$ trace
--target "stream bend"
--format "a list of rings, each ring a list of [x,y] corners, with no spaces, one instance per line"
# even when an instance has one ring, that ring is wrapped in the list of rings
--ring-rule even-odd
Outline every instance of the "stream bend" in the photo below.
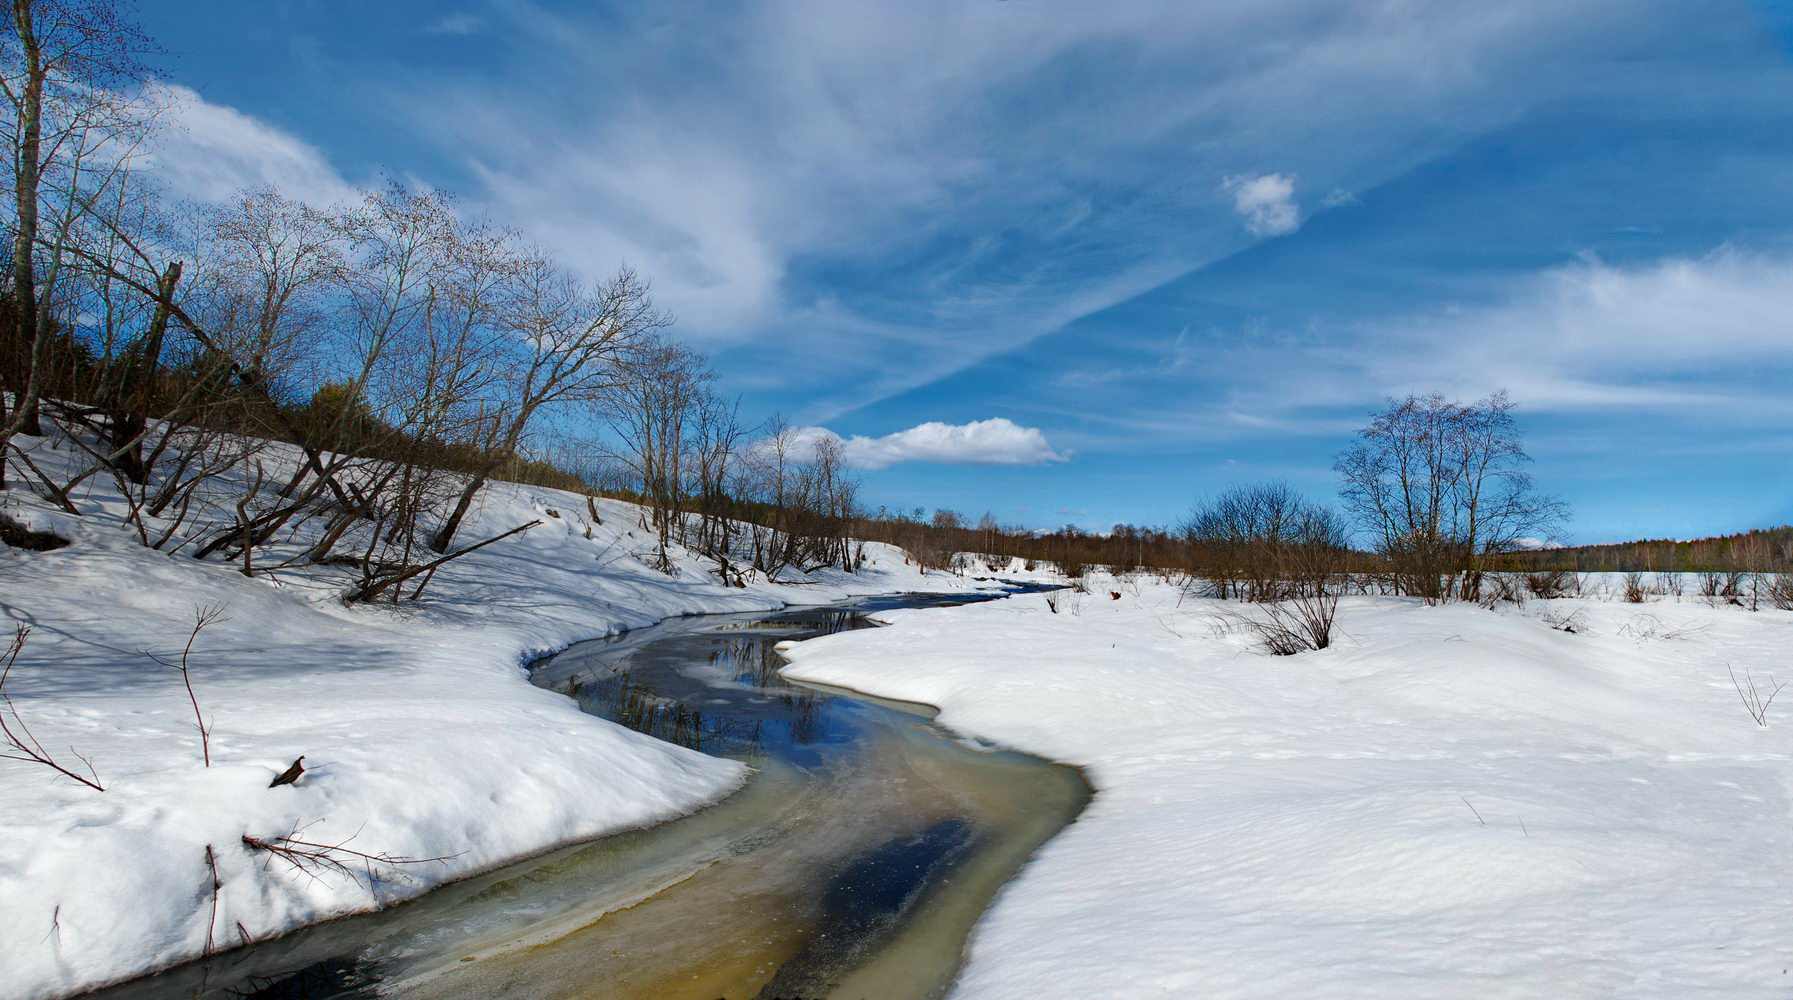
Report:
[[[417,900],[375,913],[324,924],[107,991],[104,997],[413,998],[480,997],[777,1000],[904,1000],[942,996],[950,987],[976,919],[1033,852],[1081,811],[1091,792],[1076,770],[961,740],[932,724],[929,709],[785,681],[776,643],[872,625],[867,615],[878,610],[964,603],[959,595],[901,595],[828,607],[680,618],[572,646],[532,665],[532,681],[577,699],[584,710],[669,742],[744,761],[757,771],[735,795],[683,819],[578,845],[440,888]]]

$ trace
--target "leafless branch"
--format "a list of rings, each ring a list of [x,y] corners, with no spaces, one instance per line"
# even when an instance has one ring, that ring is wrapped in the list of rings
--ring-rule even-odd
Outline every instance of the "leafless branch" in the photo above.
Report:
[[[1727,663],[1727,670],[1737,692],[1747,711],[1760,727],[1767,728],[1766,713],[1774,698],[1787,683],[1783,682],[1776,683],[1771,674],[1768,682],[1774,686],[1765,697],[1761,694],[1751,672],[1746,668],[1745,680],[1741,681],[1735,676],[1734,668]]]
[[[30,632],[29,627],[21,625],[17,629],[7,651],[0,655],[0,758],[40,764],[95,790],[105,791],[90,760],[71,747],[69,752],[84,764],[89,775],[83,775],[57,762],[24,722],[14,702],[4,689],[18,656],[24,648]]]
[[[409,858],[382,853],[362,852],[345,847],[347,840],[334,844],[301,840],[291,835],[264,839],[244,834],[241,841],[249,850],[265,853],[272,859],[279,859],[294,870],[314,879],[329,875],[339,875],[354,880],[364,876],[370,886],[375,878],[374,865],[400,866],[438,862],[445,863],[461,854],[422,858]]]
[[[210,767],[209,739],[210,727],[200,708],[191,680],[190,659],[197,639],[201,631],[210,626],[228,620],[224,613],[226,606],[222,604],[197,606],[194,611],[194,623],[181,654],[179,662],[175,663],[149,650],[141,651],[157,662],[179,672],[194,712],[197,730],[201,738],[203,759],[206,767]]]

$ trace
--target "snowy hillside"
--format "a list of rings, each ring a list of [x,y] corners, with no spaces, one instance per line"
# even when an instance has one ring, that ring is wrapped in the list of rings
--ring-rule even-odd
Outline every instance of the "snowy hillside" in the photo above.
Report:
[[[320,920],[409,898],[436,884],[564,843],[666,820],[728,793],[744,780],[743,766],[665,744],[579,712],[570,700],[528,684],[522,666],[532,657],[579,640],[677,615],[828,602],[859,593],[977,588],[977,583],[908,566],[900,550],[872,545],[862,573],[787,574],[786,582],[721,586],[709,565],[679,552],[671,576],[646,567],[654,543],[639,507],[500,482],[488,489],[465,537],[484,538],[537,519],[543,523],[443,567],[422,601],[396,608],[342,605],[343,572],[325,566],[246,577],[230,565],[145,548],[121,522],[121,498],[93,477],[72,496],[78,517],[17,488],[0,494],[0,505],[12,518],[71,540],[53,551],[0,547],[0,610],[30,632],[5,684],[13,727],[26,727],[47,756],[104,786],[100,792],[31,762],[0,759],[0,916],[14,932],[0,955],[0,980],[10,997],[66,994]],[[280,837],[334,847],[356,874],[325,869],[306,874],[243,839],[275,844]],[[196,619],[208,608],[222,617],[195,636],[189,663],[194,698],[211,731],[208,768],[188,693],[176,665]],[[296,784],[269,786],[301,754],[306,769]],[[52,472],[71,455],[39,446],[35,460]],[[344,852],[441,861],[402,864],[373,863]]]
[[[1151,581],[1098,579],[1090,594],[1021,597],[958,608],[888,612],[891,627],[818,638],[789,647],[789,676],[940,706],[940,721],[960,732],[1082,766],[1098,791],[1091,808],[1005,890],[978,930],[956,995],[967,998],[1134,996],[1299,997],[1782,997],[1789,991],[1793,916],[1782,896],[1793,870],[1793,702],[1769,703],[1765,729],[1752,718],[1730,676],[1764,696],[1792,672],[1793,613],[1668,597],[1634,605],[1600,598],[1535,601],[1495,612],[1471,604],[1428,607],[1402,598],[1345,598],[1333,648],[1273,658],[1220,616],[1242,606],[1192,598]]]

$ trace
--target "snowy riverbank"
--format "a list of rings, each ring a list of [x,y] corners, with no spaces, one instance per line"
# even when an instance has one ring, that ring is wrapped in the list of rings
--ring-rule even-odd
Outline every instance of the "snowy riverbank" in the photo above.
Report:
[[[1793,981],[1793,912],[1780,896],[1793,873],[1793,703],[1774,702],[1764,730],[1747,713],[1727,672],[1792,675],[1793,613],[1707,606],[1692,596],[1631,605],[1598,598],[1533,601],[1521,608],[1427,607],[1395,598],[1347,598],[1335,647],[1285,658],[1259,654],[1244,635],[1211,627],[1221,604],[1184,598],[1163,584],[1100,581],[1091,595],[1061,596],[1056,615],[1042,594],[947,609],[889,612],[892,627],[819,638],[791,646],[789,676],[940,706],[940,721],[957,731],[1083,767],[1098,791],[1092,807],[1007,887],[976,933],[956,996],[967,998],[1130,996],[1291,997],[1783,997]],[[1580,613],[1578,633],[1555,630],[1542,617]]]
[[[728,793],[745,779],[742,766],[650,739],[578,711],[572,701],[528,684],[523,663],[574,641],[679,615],[825,603],[865,593],[974,589],[980,584],[908,565],[898,549],[872,545],[864,572],[793,574],[795,583],[724,587],[694,559],[683,558],[670,576],[647,568],[653,540],[633,505],[599,500],[594,524],[582,497],[500,482],[489,489],[467,537],[485,537],[538,518],[542,525],[463,558],[441,571],[422,604],[399,610],[343,606],[328,570],[246,578],[230,567],[144,548],[119,524],[119,498],[96,488],[74,498],[82,517],[56,510],[17,489],[3,495],[12,516],[71,539],[68,547],[40,552],[0,547],[0,611],[32,632],[5,688],[21,719],[54,758],[84,772],[75,753],[91,760],[104,792],[80,785],[39,765],[0,759],[0,916],[12,932],[0,955],[0,993],[25,999],[65,994],[200,956],[207,943],[223,948],[419,894],[434,885],[562,844],[669,819]],[[382,856],[445,860],[306,875],[244,845],[245,835],[266,841],[285,836]],[[198,608],[219,607],[227,619],[200,632],[190,661],[195,694],[212,730],[208,768],[180,675],[143,651],[178,661]],[[272,789],[268,782],[302,754],[308,770],[296,784]],[[213,900],[208,845],[221,886]]]

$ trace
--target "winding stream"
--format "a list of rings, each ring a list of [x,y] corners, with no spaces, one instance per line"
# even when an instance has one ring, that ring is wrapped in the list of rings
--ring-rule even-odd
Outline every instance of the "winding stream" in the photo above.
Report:
[[[960,603],[963,597],[909,595],[820,608],[682,618],[573,646],[533,667],[534,682],[575,697],[585,710],[671,742],[747,762],[759,771],[740,792],[685,819],[580,845],[443,887],[407,905],[323,925],[105,992],[104,997],[455,997],[892,1000],[941,996],[951,984],[975,921],[1030,854],[1079,813],[1090,793],[1075,770],[970,744],[930,724],[928,708],[786,682],[778,673],[777,642],[867,626],[868,610]]]

